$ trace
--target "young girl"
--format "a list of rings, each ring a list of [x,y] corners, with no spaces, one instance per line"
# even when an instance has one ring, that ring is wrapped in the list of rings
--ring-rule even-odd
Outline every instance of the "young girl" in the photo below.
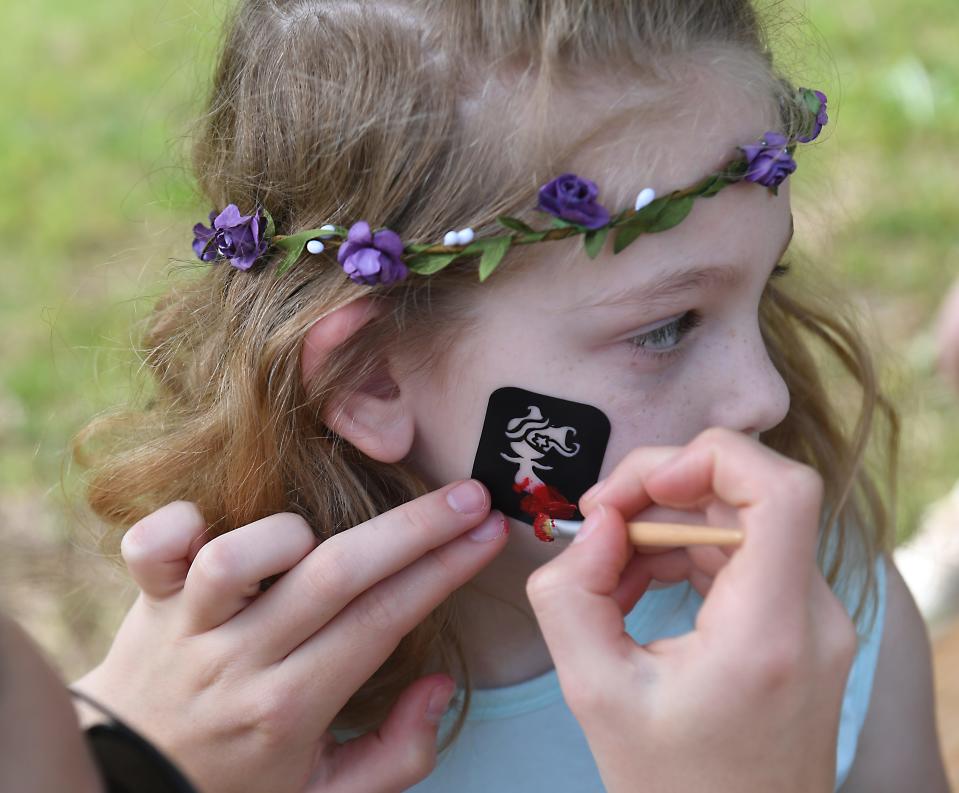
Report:
[[[195,151],[196,179],[215,212],[194,230],[194,250],[208,265],[161,300],[144,342],[157,385],[145,408],[90,426],[84,440],[103,455],[90,481],[89,502],[118,531],[177,498],[198,505],[176,536],[219,535],[199,551],[168,553],[178,584],[144,593],[106,661],[81,684],[125,714],[150,714],[144,725],[198,778],[209,778],[212,742],[195,739],[214,721],[233,753],[218,789],[245,790],[244,759],[255,746],[288,759],[270,789],[389,790],[421,780],[415,791],[560,790],[683,790],[943,790],[924,628],[886,552],[892,541],[885,485],[870,479],[861,461],[880,400],[862,344],[836,311],[782,261],[792,235],[788,177],[795,143],[814,139],[827,121],[824,94],[797,90],[776,73],[754,9],[736,0],[349,3],[312,0],[246,0],[232,15]],[[596,409],[608,419],[609,437],[588,477],[566,426],[549,428],[574,473],[604,482],[578,502],[587,520],[582,540],[563,553],[539,541],[512,501],[465,480],[484,458],[479,444],[500,388],[541,396],[572,415]],[[733,558],[714,547],[628,554],[622,520],[638,516],[744,527],[748,540]],[[444,751],[434,771],[385,752],[412,728],[411,707],[441,713],[456,681],[461,696],[439,730]],[[848,420],[820,370],[832,356],[861,388],[861,409]],[[514,457],[543,481],[514,480],[522,504],[552,483],[539,460],[550,442],[541,435]],[[133,569],[148,520],[124,544]],[[755,695],[745,703],[722,697],[726,685]],[[261,595],[256,582],[289,571]],[[333,742],[378,729],[341,748]]]

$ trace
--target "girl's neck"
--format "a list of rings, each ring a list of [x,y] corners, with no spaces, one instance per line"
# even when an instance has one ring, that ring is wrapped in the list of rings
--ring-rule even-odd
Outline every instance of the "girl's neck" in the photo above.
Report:
[[[474,688],[485,689],[515,685],[548,672],[554,666],[525,591],[526,581],[530,572],[528,560],[511,557],[508,549],[455,594],[455,601],[463,648]]]
[[[553,662],[526,594],[526,582],[531,572],[529,560],[511,556],[508,549],[455,594],[455,600],[463,647],[474,689],[488,689],[514,685],[542,675],[553,668]],[[664,588],[672,585],[653,581],[648,589]]]

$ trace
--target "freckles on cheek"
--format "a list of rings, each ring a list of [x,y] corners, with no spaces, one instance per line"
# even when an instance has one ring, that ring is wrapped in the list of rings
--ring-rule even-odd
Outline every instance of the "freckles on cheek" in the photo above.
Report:
[[[604,467],[610,470],[633,449],[646,446],[682,445],[699,429],[695,419],[693,395],[688,390],[664,389],[660,392],[653,391],[635,390],[632,395],[620,395],[606,403],[612,427],[607,456]]]

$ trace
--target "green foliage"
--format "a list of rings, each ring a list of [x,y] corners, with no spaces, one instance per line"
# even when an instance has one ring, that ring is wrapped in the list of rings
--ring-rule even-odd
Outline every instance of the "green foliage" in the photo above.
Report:
[[[511,240],[509,236],[502,236],[487,239],[480,242],[483,248],[479,268],[479,281],[484,281],[490,276],[503,259],[510,247]]]
[[[651,202],[631,219],[617,228],[614,243],[614,254],[619,253],[642,234],[666,231],[681,223],[691,211],[696,198],[692,196],[677,198],[665,196]]]
[[[602,249],[611,227],[607,225],[601,228],[587,232],[584,236],[584,248],[589,258],[593,259],[598,256]]]
[[[414,257],[407,261],[407,265],[410,270],[420,275],[431,275],[438,272],[446,267],[462,254],[462,252],[456,252],[445,254],[425,254]]]
[[[518,219],[507,216],[500,216],[496,219],[501,225],[510,230],[527,233],[533,232],[533,229],[526,223]]]
[[[310,229],[293,235],[286,236],[281,240],[274,242],[274,245],[282,250],[287,252],[277,268],[277,276],[282,275],[294,265],[302,254],[307,243],[312,239],[317,237],[315,230]]]

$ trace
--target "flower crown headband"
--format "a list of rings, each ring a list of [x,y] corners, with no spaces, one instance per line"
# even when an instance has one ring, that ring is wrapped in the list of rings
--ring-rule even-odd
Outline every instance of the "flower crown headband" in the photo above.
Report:
[[[228,261],[234,267],[246,271],[272,248],[287,252],[276,270],[280,275],[294,265],[304,251],[317,255],[328,248],[337,250],[337,260],[352,281],[369,285],[390,284],[405,279],[410,271],[422,275],[433,275],[461,257],[479,255],[479,281],[486,281],[512,246],[584,234],[584,249],[591,259],[599,254],[611,229],[616,229],[613,250],[616,255],[642,234],[665,231],[679,224],[688,215],[696,198],[714,196],[728,185],[743,181],[755,182],[778,194],[778,185],[798,167],[792,156],[797,144],[813,141],[828,122],[826,96],[822,91],[799,88],[798,95],[811,120],[801,136],[790,142],[783,134],[769,130],[757,144],[738,147],[740,153],[719,172],[711,174],[690,187],[658,197],[650,187],[639,192],[634,206],[613,216],[597,201],[598,189],[593,181],[566,172],[539,188],[537,210],[551,215],[551,229],[537,230],[517,218],[501,215],[496,221],[511,234],[476,239],[472,228],[448,232],[440,243],[404,245],[398,233],[386,228],[373,231],[366,220],[355,221],[349,228],[332,224],[287,235],[277,234],[272,216],[262,206],[243,216],[235,204],[230,204],[221,212],[210,212],[211,227],[195,224],[193,250],[203,262]]]

